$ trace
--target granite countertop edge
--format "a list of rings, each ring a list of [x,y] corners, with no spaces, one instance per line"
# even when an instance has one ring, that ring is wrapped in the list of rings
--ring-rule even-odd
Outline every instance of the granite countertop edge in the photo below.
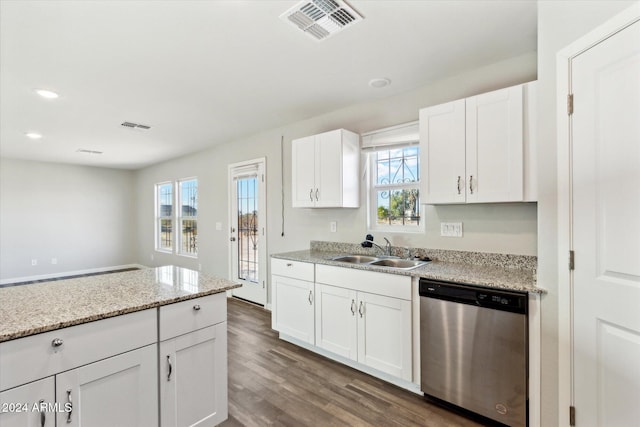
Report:
[[[482,266],[440,261],[432,261],[420,267],[409,270],[363,264],[353,264],[332,260],[338,256],[345,255],[345,252],[332,251],[301,250],[270,255],[272,258],[311,263],[392,274],[433,279],[486,287],[496,289],[508,290],[538,294],[545,294],[546,290],[536,285],[535,271],[501,266]]]
[[[60,329],[106,319],[197,298],[224,292],[228,290],[240,287],[241,285],[221,278],[210,276],[205,276],[206,286],[216,287],[177,295],[165,296],[158,296],[159,292],[154,292],[154,286],[150,284],[151,294],[140,296],[145,301],[135,300],[129,305],[123,303],[118,308],[114,308],[101,306],[99,302],[89,306],[85,306],[80,313],[69,315],[61,314],[58,319],[46,320],[39,322],[30,319],[24,320],[30,313],[29,306],[24,310],[15,309],[10,311],[7,306],[13,303],[20,302],[20,298],[12,300],[10,292],[0,293],[4,307],[0,307],[0,318],[6,322],[13,320],[11,325],[0,325],[0,343]],[[20,287],[30,287],[31,294],[41,294],[46,296],[56,287],[62,284],[80,290],[87,282],[81,278],[39,283],[35,285],[24,285]],[[107,282],[110,278],[110,274],[90,279],[94,282]],[[25,311],[25,317],[19,317],[18,311]],[[121,277],[126,277],[127,273],[116,273]],[[179,290],[171,292],[180,293],[185,291]],[[84,293],[89,294],[91,289]],[[213,285],[208,282],[216,282]]]

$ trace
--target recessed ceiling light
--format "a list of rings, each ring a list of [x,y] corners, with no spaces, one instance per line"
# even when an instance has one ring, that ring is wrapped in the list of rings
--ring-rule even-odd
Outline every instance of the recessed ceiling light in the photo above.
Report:
[[[43,89],[37,89],[36,92],[39,95],[44,98],[49,99],[55,99],[59,97],[59,95],[55,92],[49,90]]]
[[[42,135],[38,133],[34,132],[28,132],[24,135],[31,139],[38,139],[42,138]]]
[[[387,78],[374,78],[369,81],[369,86],[373,88],[382,88],[387,86],[391,84],[391,80]]]

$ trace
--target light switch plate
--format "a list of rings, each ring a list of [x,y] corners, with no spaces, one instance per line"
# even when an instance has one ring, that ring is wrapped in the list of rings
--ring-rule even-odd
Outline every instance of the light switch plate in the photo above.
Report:
[[[441,236],[446,237],[462,237],[463,232],[462,231],[462,222],[452,223],[446,223],[442,222],[441,225]]]
[[[330,231],[333,232],[337,232],[337,222],[335,221],[331,221],[330,224]]]

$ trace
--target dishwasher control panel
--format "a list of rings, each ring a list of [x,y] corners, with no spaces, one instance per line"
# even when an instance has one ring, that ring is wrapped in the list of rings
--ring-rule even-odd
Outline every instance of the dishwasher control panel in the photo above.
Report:
[[[419,283],[419,293],[421,297],[427,297],[439,299],[444,299],[455,302],[523,314],[527,314],[528,299],[526,293],[522,292],[496,290],[470,285],[432,280],[422,278]]]

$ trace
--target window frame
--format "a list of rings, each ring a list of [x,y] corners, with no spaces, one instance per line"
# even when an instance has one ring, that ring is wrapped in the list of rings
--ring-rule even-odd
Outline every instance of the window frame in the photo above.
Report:
[[[154,241],[155,251],[168,254],[172,254],[192,258],[198,258],[197,229],[198,216],[197,212],[198,206],[198,177],[181,178],[174,181],[164,181],[155,184],[155,206]],[[191,206],[182,203],[183,187],[184,183],[195,181],[195,195],[194,208],[192,211],[196,215],[183,215],[183,206]],[[193,221],[195,224],[194,247],[194,251],[187,251],[183,250],[183,225],[185,221]],[[166,186],[170,186],[171,190],[171,215],[162,215],[162,198],[160,193],[161,189]],[[170,221],[171,225],[171,231],[170,248],[162,247],[162,221]]]
[[[164,253],[173,253],[175,246],[173,231],[175,227],[174,218],[175,194],[175,187],[172,181],[167,181],[155,184],[155,248],[156,251]],[[168,186],[169,185],[171,189],[171,195],[170,199],[171,203],[171,216],[162,215],[162,198],[160,192],[162,187]],[[161,235],[162,231],[162,222],[167,220],[171,222],[171,228],[172,232],[170,241],[171,247],[167,248],[160,246],[163,240]]]
[[[378,216],[378,202],[377,204],[378,191],[410,190],[417,189],[419,195],[421,186],[420,179],[422,167],[420,163],[420,148],[419,141],[408,141],[408,142],[390,145],[383,145],[366,151],[366,161],[368,174],[367,179],[367,231],[376,232],[405,233],[409,234],[424,233],[425,227],[425,212],[424,205],[420,202],[420,194],[418,199],[418,203],[419,221],[417,225],[383,224],[379,224],[377,220]],[[377,153],[398,149],[403,149],[416,146],[417,150],[416,158],[417,162],[417,180],[407,183],[377,184]]]
[[[176,192],[177,202],[176,204],[178,208],[175,212],[176,219],[176,223],[178,227],[178,232],[175,236],[175,253],[182,256],[194,258],[198,258],[197,230],[198,214],[197,216],[198,202],[198,181],[197,177],[190,177],[177,180],[176,183]],[[189,205],[183,204],[183,184],[194,181],[195,183],[195,200],[194,205],[195,215],[184,215],[184,207]],[[184,243],[183,230],[184,221],[193,221],[195,224],[195,234],[192,238],[194,239],[194,251],[185,251],[183,248]]]

